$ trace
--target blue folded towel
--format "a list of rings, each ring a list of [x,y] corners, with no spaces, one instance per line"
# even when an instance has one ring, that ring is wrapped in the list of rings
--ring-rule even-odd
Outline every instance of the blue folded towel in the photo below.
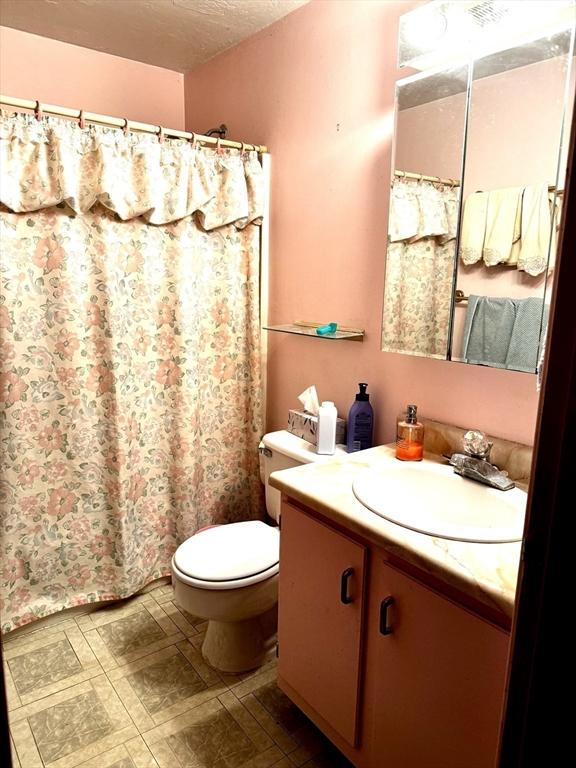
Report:
[[[463,337],[462,356],[466,362],[534,373],[536,370],[541,333],[547,322],[548,308],[540,298],[515,299],[503,297],[487,297],[471,295],[468,300],[468,305]]]

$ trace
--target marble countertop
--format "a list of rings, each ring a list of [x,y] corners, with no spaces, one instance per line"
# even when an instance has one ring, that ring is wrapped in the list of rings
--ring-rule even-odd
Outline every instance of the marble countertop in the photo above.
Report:
[[[522,542],[506,543],[470,543],[450,540],[418,533],[388,521],[363,506],[352,493],[352,481],[364,469],[377,469],[395,459],[393,446],[380,446],[320,463],[313,463],[273,473],[270,477],[270,485],[328,519],[368,540],[391,554],[452,588],[473,598],[475,602],[488,607],[491,612],[512,618]],[[443,462],[443,458],[426,452],[424,461]]]

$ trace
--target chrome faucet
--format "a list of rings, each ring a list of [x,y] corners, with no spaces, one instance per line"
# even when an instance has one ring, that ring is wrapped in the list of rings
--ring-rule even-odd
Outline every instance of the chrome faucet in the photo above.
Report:
[[[515,487],[515,483],[509,479],[506,472],[500,470],[490,462],[490,452],[493,445],[482,432],[475,430],[468,430],[463,437],[463,453],[455,453],[448,457],[450,464],[454,466],[454,472],[460,475],[483,483],[500,490],[508,490]]]

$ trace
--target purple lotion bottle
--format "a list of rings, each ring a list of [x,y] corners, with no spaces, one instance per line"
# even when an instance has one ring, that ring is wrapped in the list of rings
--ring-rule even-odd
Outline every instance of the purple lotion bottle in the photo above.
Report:
[[[366,449],[372,447],[373,433],[373,424],[374,418],[373,409],[369,401],[369,396],[366,391],[367,387],[367,383],[359,383],[359,391],[350,409],[348,417],[347,434],[347,452],[353,452]]]

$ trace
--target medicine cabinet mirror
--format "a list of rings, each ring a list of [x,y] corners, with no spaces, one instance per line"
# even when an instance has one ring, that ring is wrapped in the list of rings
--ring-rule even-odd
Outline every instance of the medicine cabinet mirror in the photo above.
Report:
[[[565,174],[566,155],[574,96],[573,47],[573,15],[570,24],[546,35],[478,57],[463,65],[430,69],[399,81],[396,88],[396,112],[382,328],[382,351],[405,353],[534,373],[546,327]],[[443,2],[443,8],[460,4]]]

